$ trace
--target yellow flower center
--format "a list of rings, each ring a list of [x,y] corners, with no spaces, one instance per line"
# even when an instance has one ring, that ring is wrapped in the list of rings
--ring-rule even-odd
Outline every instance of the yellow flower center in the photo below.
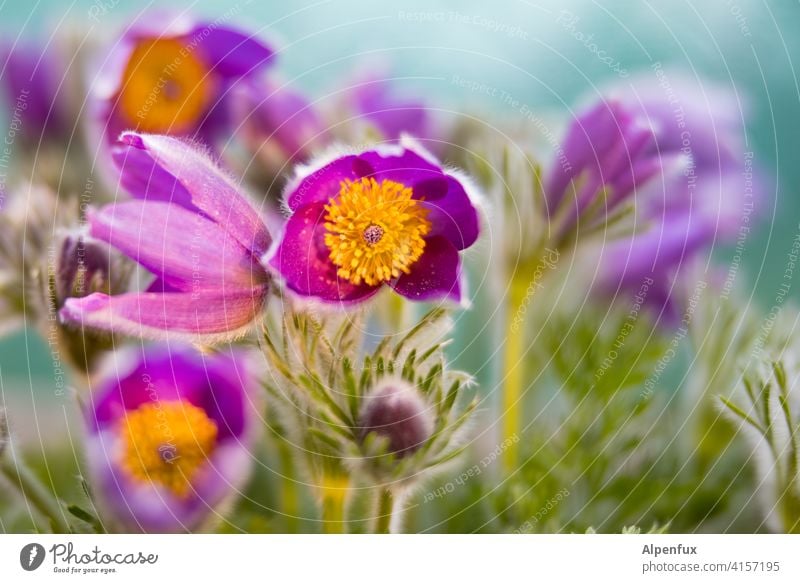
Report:
[[[192,477],[206,461],[214,449],[217,436],[217,424],[208,417],[203,409],[183,401],[147,403],[128,413],[119,423],[119,431],[123,439],[122,465],[130,475],[138,481],[154,483],[164,486],[180,497],[189,494]]]
[[[157,133],[182,133],[195,127],[210,105],[212,94],[207,68],[184,43],[175,39],[152,39],[143,41],[135,47],[128,61],[124,74],[119,103],[124,116],[133,129]]]
[[[326,231],[324,241],[330,252],[330,259],[338,267],[337,274],[358,286],[362,281],[372,286],[388,281],[410,271],[410,267],[419,259],[425,248],[425,236],[430,232],[431,224],[426,218],[427,210],[416,200],[412,198],[412,189],[400,183],[389,180],[376,181],[372,178],[363,178],[354,182],[342,181],[338,197],[331,199],[325,207]]]

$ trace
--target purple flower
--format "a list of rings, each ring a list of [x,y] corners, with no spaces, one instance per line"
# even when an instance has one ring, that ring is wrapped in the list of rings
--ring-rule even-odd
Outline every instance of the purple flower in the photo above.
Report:
[[[114,353],[108,372],[95,386],[85,413],[88,435],[86,444],[88,464],[94,490],[105,512],[125,531],[172,532],[198,529],[216,514],[215,510],[244,485],[251,467],[250,448],[257,430],[256,406],[251,402],[254,380],[249,374],[242,353],[203,355],[186,346],[161,344]]]
[[[84,298],[67,300],[60,313],[64,321],[130,335],[159,338],[168,333],[208,342],[228,338],[240,333],[258,316],[267,298],[270,277],[258,261],[270,245],[271,239],[264,222],[235,184],[202,150],[179,138],[126,132],[113,153],[121,171],[121,182],[137,200],[107,205],[89,215],[90,236],[108,243],[150,271],[156,278],[145,291],[114,296],[95,293]]]
[[[271,249],[266,262],[283,277],[288,288],[301,296],[314,297],[326,302],[362,302],[387,284],[401,295],[414,300],[431,300],[446,298],[461,302],[465,296],[459,252],[475,243],[479,233],[478,213],[466,179],[458,174],[445,169],[414,141],[406,138],[398,145],[379,147],[361,154],[342,155],[316,165],[302,168],[286,188],[285,203],[292,214],[286,223],[282,237]]]
[[[749,230],[752,211],[763,196],[764,182],[743,144],[741,114],[736,97],[716,87],[693,88],[682,82],[666,86],[647,84],[636,87],[632,93],[617,95],[613,100],[614,108],[621,112],[614,118],[643,120],[653,138],[645,140],[633,136],[625,138],[625,150],[638,156],[627,155],[622,163],[624,184],[634,184],[638,231],[635,235],[604,245],[600,266],[598,288],[609,294],[636,294],[647,284],[647,304],[668,321],[675,321],[679,316],[680,308],[673,297],[673,289],[687,289],[685,285],[676,286],[687,264],[717,243],[729,240],[744,228]],[[587,134],[589,143],[601,154],[609,151],[603,135],[624,128],[623,122],[603,129],[598,117]],[[617,193],[612,182],[612,201]],[[595,108],[602,110],[606,105],[601,104]]]
[[[433,133],[433,122],[430,111],[422,99],[398,93],[395,81],[388,74],[388,68],[379,64],[366,67],[353,78],[345,95],[345,108],[355,117],[371,124],[382,133],[385,139],[397,141],[404,132],[421,139],[429,138]]]
[[[305,96],[298,91],[286,86],[270,80],[254,79],[244,84],[237,93],[237,117],[242,119],[241,134],[254,152],[264,149],[265,161],[279,160],[282,165],[287,161],[306,159],[310,153],[312,148],[326,142],[328,137],[325,125],[315,109]]]
[[[260,41],[236,29],[211,22],[199,22],[187,16],[151,12],[132,23],[106,56],[93,89],[93,97],[96,117],[102,125],[108,141],[113,143],[123,130],[128,130],[196,137],[209,144],[225,129],[229,120],[228,96],[232,85],[237,81],[260,73],[271,60],[274,51]]]
[[[666,159],[653,149],[655,138],[646,117],[634,113],[617,100],[599,102],[577,117],[569,127],[560,149],[560,154],[545,179],[545,191],[548,214],[552,217],[560,213],[564,205],[568,205],[567,222],[560,228],[580,227],[581,221],[595,219],[583,215],[604,190],[607,198],[599,209],[607,215],[624,203],[632,199],[647,181],[658,174],[671,157]]]
[[[64,103],[66,99],[66,88],[60,87],[63,74],[63,67],[58,58],[55,45],[44,46],[30,41],[20,41],[18,45],[4,42],[0,46],[0,76],[7,99],[11,128],[29,142],[38,142],[42,137],[55,135],[67,131],[68,125]]]

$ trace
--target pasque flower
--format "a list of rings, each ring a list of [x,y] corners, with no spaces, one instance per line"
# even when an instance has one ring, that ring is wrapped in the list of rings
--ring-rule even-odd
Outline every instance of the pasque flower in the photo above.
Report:
[[[87,458],[94,491],[104,509],[122,531],[171,532],[197,529],[216,514],[215,510],[242,487],[251,467],[250,449],[257,425],[254,405],[251,401],[252,378],[241,353],[202,355],[188,346],[162,344],[116,352],[111,356],[108,373],[97,382],[85,412],[87,428]]]
[[[231,84],[261,72],[271,59],[273,51],[261,41],[235,28],[213,22],[197,21],[187,15],[148,12],[129,26],[104,57],[103,65],[93,86],[95,113],[109,141],[113,142],[123,129],[195,137],[209,144],[224,129],[229,120],[229,99]]]
[[[584,226],[582,222],[593,222],[610,214],[621,205],[635,197],[645,184],[660,172],[665,165],[675,161],[655,150],[655,136],[646,117],[625,107],[619,100],[600,101],[579,115],[569,126],[560,149],[562,153],[553,164],[545,179],[544,190],[548,214],[552,217],[562,215],[566,222],[558,227],[563,230]],[[599,218],[596,214],[587,216],[589,210],[603,213]],[[605,200],[599,201],[597,197],[605,194]]]
[[[612,242],[603,249],[599,287],[612,294],[629,291],[635,294],[645,280],[653,279],[647,299],[648,304],[668,320],[675,320],[681,308],[673,301],[673,288],[685,265],[715,244],[723,243],[740,233],[740,228],[749,229],[759,203],[764,197],[764,181],[743,143],[740,109],[736,96],[712,84],[698,88],[677,80],[670,85],[671,93],[651,84],[638,84],[634,94],[621,94],[616,98],[627,115],[646,120],[654,138],[643,145],[641,151],[645,159],[661,160],[661,171],[656,179],[645,182],[636,177],[638,192],[636,199],[637,220],[642,227],[631,237]],[[680,163],[664,163],[676,160]]]
[[[64,68],[59,60],[57,43],[46,48],[45,44],[28,40],[12,44],[6,40],[0,44],[0,78],[8,104],[7,109],[10,113],[9,138],[21,137],[28,142],[38,143],[41,139],[64,132],[69,129],[65,104],[67,100],[67,88],[60,82]]]
[[[397,91],[397,81],[391,78],[385,65],[371,63],[369,67],[365,67],[350,81],[348,89],[344,93],[344,109],[358,121],[368,123],[380,132],[385,139],[397,141],[404,132],[420,139],[425,139],[431,136],[433,125],[433,120],[428,106],[423,99]]]
[[[763,180],[745,152],[738,103],[733,95],[711,84],[698,89],[678,79],[665,86],[634,82],[632,90],[615,90],[610,98],[598,101],[570,125],[560,151],[564,153],[554,162],[545,179],[545,193],[550,217],[567,217],[561,229],[597,226],[625,202],[635,205],[636,234],[604,243],[596,284],[605,294],[637,293],[644,281],[648,282],[647,304],[667,318],[673,320],[679,310],[670,297],[682,266],[715,243],[728,240],[750,221],[750,216],[762,196]]]
[[[260,152],[262,163],[277,165],[279,172],[287,161],[306,159],[314,147],[324,144],[328,137],[325,125],[320,115],[303,93],[292,87],[270,79],[252,79],[245,83],[237,90],[235,98],[236,117],[242,120],[240,133],[252,151]]]
[[[89,214],[89,233],[95,238],[106,242],[140,264],[156,277],[144,291],[111,296],[96,292],[84,298],[67,300],[60,313],[64,321],[135,336],[160,337],[168,333],[209,342],[237,335],[254,320],[261,310],[267,297],[270,277],[258,261],[271,244],[270,235],[261,217],[237,186],[208,156],[204,150],[178,138],[126,132],[113,153],[121,171],[121,182],[136,199],[103,207]]]
[[[478,214],[467,179],[454,171],[446,170],[413,140],[406,138],[397,145],[378,147],[360,154],[339,155],[317,164],[302,168],[286,188],[285,204],[292,213],[285,226],[281,239],[274,245],[265,261],[282,276],[288,288],[297,294],[330,302],[353,302],[365,300],[386,284],[401,295],[414,300],[433,300],[443,298],[464,301],[465,295],[459,252],[476,242],[479,232]]]

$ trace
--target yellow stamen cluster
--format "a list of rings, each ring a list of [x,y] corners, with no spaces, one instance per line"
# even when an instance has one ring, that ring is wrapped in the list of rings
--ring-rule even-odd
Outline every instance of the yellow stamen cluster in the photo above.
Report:
[[[141,41],[133,50],[124,72],[119,99],[120,110],[132,128],[155,133],[180,133],[190,130],[202,120],[212,100],[212,95],[207,68],[181,40],[165,38]]]
[[[330,259],[338,267],[337,274],[356,285],[363,283],[373,286],[410,272],[410,267],[419,259],[425,248],[425,236],[430,232],[431,224],[426,218],[427,209],[412,197],[412,189],[403,184],[389,180],[376,181],[372,178],[363,178],[355,182],[347,180],[342,182],[338,196],[331,199],[326,206],[324,242],[330,251]]]
[[[154,483],[164,486],[182,498],[190,492],[192,478],[205,462],[214,449],[218,430],[215,422],[208,418],[204,410],[187,402],[172,401],[160,403],[147,403],[132,411],[119,421],[119,430],[123,443],[121,464],[127,472],[138,481]]]

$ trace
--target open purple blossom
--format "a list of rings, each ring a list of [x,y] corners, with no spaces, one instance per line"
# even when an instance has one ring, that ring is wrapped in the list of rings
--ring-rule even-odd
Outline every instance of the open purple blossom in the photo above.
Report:
[[[65,104],[67,91],[60,83],[63,74],[63,67],[58,58],[55,45],[38,44],[31,41],[19,41],[17,45],[4,41],[0,46],[0,77],[7,102],[7,109],[10,113],[10,126],[14,133],[12,137],[18,134],[30,142],[37,142],[44,137],[56,135],[69,129]]]
[[[203,356],[190,347],[164,344],[115,352],[108,373],[98,381],[85,412],[87,428],[87,458],[94,492],[103,508],[121,530],[132,532],[177,532],[197,529],[214,516],[218,508],[244,485],[251,467],[250,449],[257,430],[256,410],[251,400],[254,383],[241,352]]]
[[[378,147],[360,154],[341,155],[315,165],[302,168],[285,189],[285,204],[291,212],[282,235],[266,258],[266,263],[282,276],[288,288],[299,295],[329,302],[356,302],[366,300],[386,284],[399,294],[413,300],[434,300],[446,298],[459,302],[466,301],[459,252],[475,243],[479,233],[478,212],[467,179],[444,168],[414,141],[406,138],[398,145]]]
[[[197,21],[184,14],[166,14],[159,12],[149,12],[128,26],[106,56],[93,88],[95,115],[109,141],[113,143],[122,130],[130,130],[193,137],[210,144],[224,131],[230,121],[229,100],[231,85],[259,73],[270,63],[273,51],[258,39],[237,29],[212,22]]]
[[[262,310],[268,294],[270,277],[258,261],[271,244],[270,235],[261,217],[235,183],[208,156],[205,151],[181,139],[128,132],[122,135],[113,155],[121,171],[121,182],[136,199],[109,205],[89,213],[89,235],[113,246],[156,276],[146,290],[113,296],[95,293],[84,298],[67,300],[60,313],[65,322],[136,336],[160,338],[167,333],[208,342],[236,336],[251,324]]]

